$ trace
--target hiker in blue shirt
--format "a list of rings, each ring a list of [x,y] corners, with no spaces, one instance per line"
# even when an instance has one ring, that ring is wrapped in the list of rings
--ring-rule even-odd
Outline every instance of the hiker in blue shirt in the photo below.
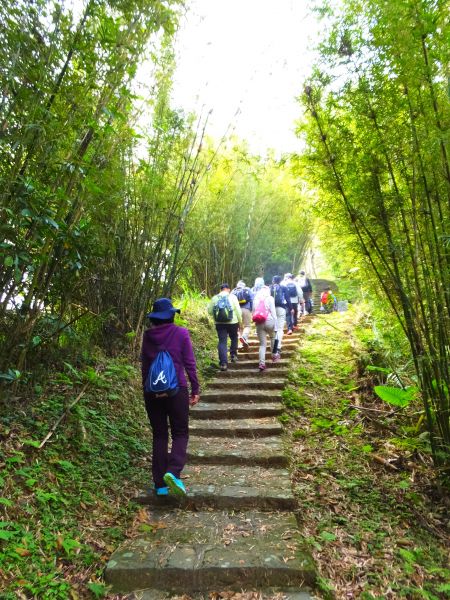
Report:
[[[286,287],[281,284],[282,276],[277,275],[272,278],[272,284],[270,287],[270,292],[275,302],[275,308],[277,316],[278,344],[278,355],[281,355],[281,350],[285,323],[287,313],[291,314],[292,306],[289,293]]]
[[[298,328],[298,311],[300,305],[300,313],[303,314],[303,291],[299,284],[293,279],[293,275],[290,273],[286,273],[281,285],[287,288],[289,295],[292,307],[291,313],[288,312],[286,316],[287,320],[288,335],[292,334],[293,330]]]

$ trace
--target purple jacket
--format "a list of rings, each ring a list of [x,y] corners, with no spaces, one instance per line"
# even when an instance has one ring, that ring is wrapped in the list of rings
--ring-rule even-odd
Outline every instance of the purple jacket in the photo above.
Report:
[[[179,384],[180,387],[187,387],[186,372],[190,382],[192,395],[199,395],[199,384],[196,369],[196,363],[191,340],[187,329],[169,323],[154,327],[145,331],[143,337],[142,352],[141,356],[142,360],[142,381],[144,386],[147,377],[149,368],[152,362],[160,350],[167,350],[171,355],[176,371]]]

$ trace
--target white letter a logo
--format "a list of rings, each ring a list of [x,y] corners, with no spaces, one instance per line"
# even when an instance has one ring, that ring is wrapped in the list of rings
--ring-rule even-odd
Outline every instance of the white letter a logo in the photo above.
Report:
[[[167,382],[167,379],[165,374],[163,370],[159,373],[159,374],[155,381],[153,382],[153,386],[155,386],[160,382],[164,384],[168,383]]]

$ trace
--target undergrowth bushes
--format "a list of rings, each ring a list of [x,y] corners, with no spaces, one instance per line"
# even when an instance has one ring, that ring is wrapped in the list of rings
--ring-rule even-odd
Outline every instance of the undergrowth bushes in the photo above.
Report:
[[[106,357],[94,349],[91,355],[67,355],[59,370],[49,371],[45,377],[18,388],[21,397],[14,396],[11,387],[0,418],[1,453],[0,458],[0,595],[3,600],[19,598],[78,599],[103,597],[106,589],[101,580],[104,563],[119,542],[143,525],[136,520],[136,506],[130,500],[150,484],[150,435],[141,394],[139,365],[125,354],[115,358]],[[216,337],[214,329],[206,314],[207,299],[190,294],[173,303],[183,310],[177,322],[190,329],[202,382],[206,379],[216,351]]]
[[[308,326],[290,376],[290,383],[283,393],[285,412],[281,417],[291,438],[292,468],[295,489],[298,497],[300,528],[319,568],[318,582],[323,598],[373,600],[377,598],[442,600],[448,597],[450,572],[448,568],[449,535],[448,510],[448,494],[432,465],[430,450],[421,419],[421,404],[416,398],[408,407],[400,408],[385,403],[373,393],[373,387],[385,374],[366,370],[376,356],[383,359],[383,346],[366,310],[357,305],[346,313],[317,316]]]

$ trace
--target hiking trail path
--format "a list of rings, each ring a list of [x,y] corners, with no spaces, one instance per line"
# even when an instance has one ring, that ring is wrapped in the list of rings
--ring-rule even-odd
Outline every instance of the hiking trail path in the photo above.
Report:
[[[282,426],[277,417],[283,412],[281,394],[285,385],[289,362],[296,350],[302,330],[301,326],[299,331],[283,338],[282,359],[274,364],[267,352],[266,372],[258,372],[258,341],[253,334],[248,351],[240,351],[238,363],[229,363],[228,371],[218,373],[202,394],[200,403],[190,412],[190,436],[187,465],[182,475],[189,495],[185,499],[161,498],[148,493],[139,497],[138,502],[147,506],[150,513],[149,531],[136,538],[128,540],[112,555],[106,567],[105,578],[114,592],[127,594],[130,600],[150,600],[181,595],[206,599],[211,592],[256,590],[266,598],[280,593],[288,600],[306,600],[310,598],[309,590],[316,578],[316,569],[309,554],[303,548],[295,514],[297,502],[293,495],[288,464],[288,452]]]

